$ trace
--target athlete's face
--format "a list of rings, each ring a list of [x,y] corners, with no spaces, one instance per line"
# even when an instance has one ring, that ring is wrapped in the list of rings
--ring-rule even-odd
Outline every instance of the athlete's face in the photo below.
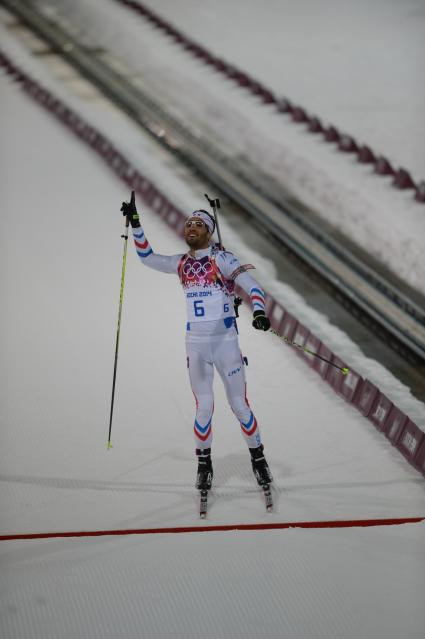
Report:
[[[189,218],[185,224],[185,241],[192,250],[200,250],[208,247],[211,235],[208,228],[204,222],[198,218]]]

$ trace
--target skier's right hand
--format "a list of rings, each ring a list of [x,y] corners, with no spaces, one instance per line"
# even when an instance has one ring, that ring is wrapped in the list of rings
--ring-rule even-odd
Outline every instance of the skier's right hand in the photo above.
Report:
[[[263,311],[259,310],[253,312],[253,317],[252,326],[256,329],[265,331],[269,330],[271,325],[270,321]]]
[[[135,203],[135,194],[134,189],[131,193],[131,197],[130,202],[123,202],[121,208],[123,215],[127,217],[132,227],[135,228],[140,227],[139,215],[138,214]]]

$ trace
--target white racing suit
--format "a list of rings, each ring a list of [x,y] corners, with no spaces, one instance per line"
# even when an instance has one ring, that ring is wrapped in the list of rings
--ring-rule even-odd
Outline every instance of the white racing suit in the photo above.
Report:
[[[166,256],[154,253],[141,227],[132,229],[137,252],[142,264],[159,271],[178,275],[186,297],[187,313],[186,348],[189,377],[196,404],[194,430],[196,449],[210,448],[212,440],[212,419],[214,407],[213,386],[214,366],[219,373],[224,385],[229,403],[240,424],[242,434],[249,448],[256,448],[261,445],[259,426],[247,400],[244,361],[239,348],[234,311],[234,285],[238,285],[250,296],[253,310],[264,310],[264,293],[254,278],[246,272],[251,265],[241,265],[232,253],[212,247],[195,252],[194,258],[190,253]]]

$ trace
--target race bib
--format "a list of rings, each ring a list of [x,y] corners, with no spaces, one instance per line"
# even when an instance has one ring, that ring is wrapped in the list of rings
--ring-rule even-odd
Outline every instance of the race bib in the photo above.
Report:
[[[205,321],[212,321],[228,317],[234,317],[234,312],[232,298],[222,290],[218,289],[209,289],[195,287],[191,287],[186,293],[187,318],[188,322]]]
[[[214,260],[210,255],[199,258],[188,256],[182,264],[179,273],[182,285],[186,296],[187,314],[187,322],[212,321],[234,316],[232,291],[229,287],[233,288],[233,282],[226,283]]]

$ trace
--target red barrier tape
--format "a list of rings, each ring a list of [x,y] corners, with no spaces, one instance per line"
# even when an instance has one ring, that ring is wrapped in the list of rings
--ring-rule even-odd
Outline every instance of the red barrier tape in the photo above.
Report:
[[[148,178],[142,175],[104,135],[86,122],[81,117],[11,62],[7,56],[0,51],[0,66],[19,83],[26,92],[70,130],[103,159],[113,172],[132,189],[136,191],[144,203],[157,213],[180,237],[184,237],[184,223],[187,217],[169,201]],[[370,382],[351,370],[344,379],[335,368],[318,359],[302,355],[303,359],[342,397],[376,425],[399,450],[410,464],[425,475],[425,433],[400,410],[396,407]],[[314,344],[317,352],[342,367],[346,367],[347,363],[342,361],[279,303],[266,292],[266,307],[270,316],[272,328],[292,339],[296,334],[301,341]],[[397,410],[397,430],[392,420],[395,414]]]
[[[301,522],[273,523],[268,524],[262,523],[201,526],[171,527],[157,528],[85,531],[40,533],[27,533],[8,535],[0,535],[0,541],[49,539],[54,538],[85,537],[112,536],[170,534],[210,532],[245,531],[279,530],[293,528],[312,529],[367,527],[398,525],[412,523],[418,523],[424,521],[424,517],[411,517],[409,518],[397,518],[354,520],[319,521]]]
[[[384,176],[393,175],[392,185],[399,189],[415,189],[415,200],[421,203],[425,202],[425,182],[415,183],[407,170],[401,168],[396,171],[392,168],[388,160],[381,155],[376,161],[377,154],[370,151],[369,147],[364,146],[360,147],[352,136],[345,134],[341,134],[333,125],[323,128],[318,117],[310,114],[299,105],[294,105],[286,98],[279,98],[269,89],[243,71],[219,58],[187,36],[140,2],[132,0],[115,0],[132,10],[164,32],[167,36],[172,38],[193,57],[203,60],[205,64],[212,66],[220,73],[226,76],[234,82],[242,89],[256,95],[267,105],[274,103],[279,113],[289,114],[294,124],[307,124],[307,130],[311,133],[320,133],[324,135],[325,141],[337,144],[338,150],[344,153],[356,153],[359,162],[373,162],[375,169],[375,174]]]

